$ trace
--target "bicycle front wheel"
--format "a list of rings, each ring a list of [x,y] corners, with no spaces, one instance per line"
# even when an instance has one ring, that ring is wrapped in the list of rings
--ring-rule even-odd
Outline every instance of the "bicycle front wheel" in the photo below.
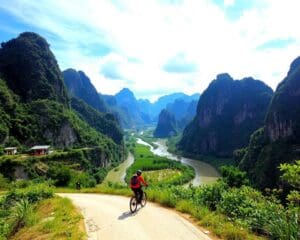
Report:
[[[131,213],[134,213],[136,211],[137,207],[137,201],[135,197],[133,197],[130,199],[130,203],[129,206],[130,204],[130,209]]]
[[[144,207],[146,205],[147,201],[147,196],[145,192],[143,192],[143,197],[141,201],[141,206]]]

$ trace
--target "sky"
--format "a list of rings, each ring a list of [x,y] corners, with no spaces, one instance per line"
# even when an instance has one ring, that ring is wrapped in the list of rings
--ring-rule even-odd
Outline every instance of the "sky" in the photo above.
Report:
[[[0,0],[0,42],[8,41],[25,31],[36,32],[47,40],[58,61],[61,70],[72,68],[83,71],[87,74],[98,91],[104,94],[114,94],[126,87],[132,90],[138,98],[146,98],[153,101],[160,96],[175,92],[183,92],[187,94],[202,93],[217,74],[228,72],[235,80],[251,76],[264,82],[275,90],[277,85],[286,75],[292,61],[300,55],[300,27],[299,0],[151,0],[41,0],[37,1],[27,0]]]

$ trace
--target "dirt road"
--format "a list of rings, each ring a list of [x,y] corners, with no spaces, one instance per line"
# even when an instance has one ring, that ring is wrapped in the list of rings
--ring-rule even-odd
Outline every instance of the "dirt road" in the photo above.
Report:
[[[134,214],[131,214],[129,210],[129,198],[120,196],[93,194],[58,194],[61,196],[70,198],[76,206],[80,208],[84,217],[89,239],[94,240],[150,240],[209,240],[209,237],[187,220],[179,215],[174,211],[164,208],[152,203],[148,203],[145,207],[141,209]]]

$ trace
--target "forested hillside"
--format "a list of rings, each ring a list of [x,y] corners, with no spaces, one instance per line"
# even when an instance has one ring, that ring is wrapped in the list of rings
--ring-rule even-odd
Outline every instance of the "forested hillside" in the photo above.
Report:
[[[63,81],[62,74],[46,40],[34,33],[22,33],[20,36],[5,43],[1,43],[0,56],[0,72],[1,76],[0,85],[0,113],[1,117],[0,128],[0,144],[7,146],[18,146],[25,149],[33,145],[51,145],[58,148],[89,146],[103,146],[103,151],[107,152],[111,151],[112,136],[119,145],[122,133],[114,126],[117,133],[110,136],[108,137],[103,134],[109,135],[104,125],[100,132],[100,124],[113,126],[115,120],[103,117],[102,122],[96,127],[91,124],[86,122],[84,118],[80,118],[70,107],[70,99],[65,88]],[[114,151],[118,147],[113,147]]]

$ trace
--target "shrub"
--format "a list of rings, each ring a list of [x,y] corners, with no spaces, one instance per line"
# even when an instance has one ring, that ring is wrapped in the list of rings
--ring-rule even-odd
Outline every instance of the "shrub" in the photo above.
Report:
[[[4,178],[4,177],[1,173],[0,176],[0,189],[5,189],[9,188],[10,185],[8,179]]]
[[[196,188],[195,191],[194,200],[197,204],[205,206],[212,210],[216,210],[218,204],[221,200],[222,199],[222,195],[228,188],[227,184],[222,181],[218,181],[218,182],[211,185],[206,185]]]
[[[103,168],[97,168],[99,169],[95,172],[97,173],[94,173],[94,178],[95,178],[97,183],[102,183],[106,176],[108,172],[107,169]]]
[[[67,186],[71,178],[71,172],[70,168],[62,164],[57,164],[50,166],[50,167],[47,173],[48,177],[54,180],[56,186]]]
[[[95,187],[96,183],[96,182],[95,178],[91,176],[87,173],[83,172],[79,172],[73,171],[71,175],[71,179],[69,185],[69,187],[76,188],[76,183],[79,183],[81,187],[86,187],[84,188],[91,187]]]
[[[298,205],[298,208],[292,207],[290,207],[284,211],[283,209],[274,209],[274,211],[268,213],[270,214],[270,218],[266,225],[266,229],[268,234],[272,237],[272,239],[296,240],[300,239],[300,226],[299,215],[300,209]]]
[[[12,215],[10,221],[12,221],[11,225],[12,229],[10,230],[10,234],[14,234],[16,232],[22,227],[31,223],[33,211],[33,206],[28,202],[30,201],[26,200],[23,199],[16,203],[16,204],[13,210]]]
[[[33,224],[36,219],[33,213],[33,204],[43,199],[53,197],[53,189],[49,185],[45,183],[41,184],[32,184],[32,182],[29,186],[22,188],[16,188],[15,184],[10,191],[0,198],[0,239],[6,239],[13,234],[18,231],[19,228]]]
[[[240,187],[243,185],[248,185],[249,183],[249,181],[246,176],[246,172],[243,172],[241,171],[237,168],[233,166],[222,166],[221,168],[221,172],[223,179],[223,181],[227,183],[229,187]]]
[[[46,183],[43,183],[39,184],[32,184],[25,188],[20,189],[16,188],[15,188],[11,190],[5,195],[5,199],[4,204],[9,206],[15,202],[17,202],[21,200],[22,199],[27,200],[31,203],[32,203],[48,198],[53,197],[54,191],[54,189],[47,184]]]

